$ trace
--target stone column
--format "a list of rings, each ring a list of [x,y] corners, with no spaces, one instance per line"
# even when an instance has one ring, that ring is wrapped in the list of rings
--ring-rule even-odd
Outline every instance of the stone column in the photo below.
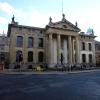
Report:
[[[75,50],[74,46],[75,44],[75,40],[73,36],[72,41],[72,61],[74,65],[75,63]]]
[[[57,36],[57,63],[60,64],[61,64],[61,38],[59,33]]]
[[[79,40],[77,35],[76,38],[76,63],[80,63],[80,59],[79,52]]]
[[[71,40],[71,36],[68,36],[68,46],[69,58],[69,63],[72,64],[72,45]]]
[[[92,45],[92,50],[93,54],[92,57],[93,55],[92,59],[94,64],[96,64],[96,57],[95,53],[96,55],[95,50],[95,40],[93,40]]]
[[[52,38],[52,34],[49,34],[49,63],[52,64],[53,62],[53,51],[52,48],[53,50]]]

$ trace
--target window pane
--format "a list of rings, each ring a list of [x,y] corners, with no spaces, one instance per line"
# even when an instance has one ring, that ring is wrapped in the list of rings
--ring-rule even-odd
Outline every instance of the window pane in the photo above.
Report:
[[[33,60],[33,53],[34,52],[30,51],[28,53],[28,62],[32,62]]]
[[[28,40],[28,47],[33,47],[33,37],[29,37]]]
[[[82,50],[85,50],[85,44],[86,43],[82,42]]]
[[[4,61],[5,59],[5,55],[6,54],[2,53],[0,55],[0,61]]]
[[[16,50],[16,62],[21,62],[23,59],[22,51],[18,50],[17,52]]]
[[[39,38],[39,47],[43,47],[43,38]]]
[[[21,36],[17,36],[17,42],[16,40],[17,47],[22,47],[23,45],[23,37]]]
[[[85,63],[86,61],[86,54],[82,54],[82,62]]]
[[[89,51],[93,50],[92,49],[91,43],[87,44],[89,45]]]
[[[43,58],[44,58],[43,52],[39,52],[38,55],[38,60],[39,62],[43,62]]]
[[[92,63],[92,54],[89,54],[89,63]]]

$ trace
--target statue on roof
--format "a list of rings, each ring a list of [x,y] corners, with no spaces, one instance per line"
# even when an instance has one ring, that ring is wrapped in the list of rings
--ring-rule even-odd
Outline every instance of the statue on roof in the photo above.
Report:
[[[49,21],[50,22],[52,22],[52,18],[50,16]]]
[[[77,20],[75,23],[76,28],[78,25]]]
[[[13,14],[12,21],[14,24],[15,20],[14,21],[15,18]]]
[[[66,21],[65,14],[63,12],[62,17],[62,21]]]
[[[52,18],[50,16],[49,21],[49,25],[53,24],[52,23]]]
[[[17,26],[18,22],[15,21],[15,18],[13,14],[11,25],[12,24],[16,24]]]

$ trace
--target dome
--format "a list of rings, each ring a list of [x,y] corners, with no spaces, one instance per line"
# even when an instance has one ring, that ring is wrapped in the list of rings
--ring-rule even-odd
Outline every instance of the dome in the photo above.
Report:
[[[87,29],[87,34],[91,35],[95,34],[94,33],[93,29],[89,27],[88,31]]]

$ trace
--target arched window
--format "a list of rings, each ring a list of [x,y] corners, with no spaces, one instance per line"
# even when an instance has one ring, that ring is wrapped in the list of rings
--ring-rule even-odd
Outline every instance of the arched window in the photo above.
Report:
[[[43,47],[43,38],[39,38],[39,47]]]
[[[44,56],[43,52],[39,52],[38,55],[38,62],[43,62]]]
[[[17,47],[22,47],[23,45],[23,37],[21,36],[17,36],[16,43]]]
[[[89,63],[92,63],[92,54],[89,54]]]
[[[86,63],[86,54],[82,54],[82,62],[85,63]]]
[[[18,50],[17,52],[16,50],[16,62],[21,62],[23,60],[23,56],[22,51]]]
[[[31,47],[29,48],[33,47],[33,37],[28,37],[28,47]]]
[[[33,53],[34,52],[30,51],[28,53],[28,62],[32,62],[33,60]]]

